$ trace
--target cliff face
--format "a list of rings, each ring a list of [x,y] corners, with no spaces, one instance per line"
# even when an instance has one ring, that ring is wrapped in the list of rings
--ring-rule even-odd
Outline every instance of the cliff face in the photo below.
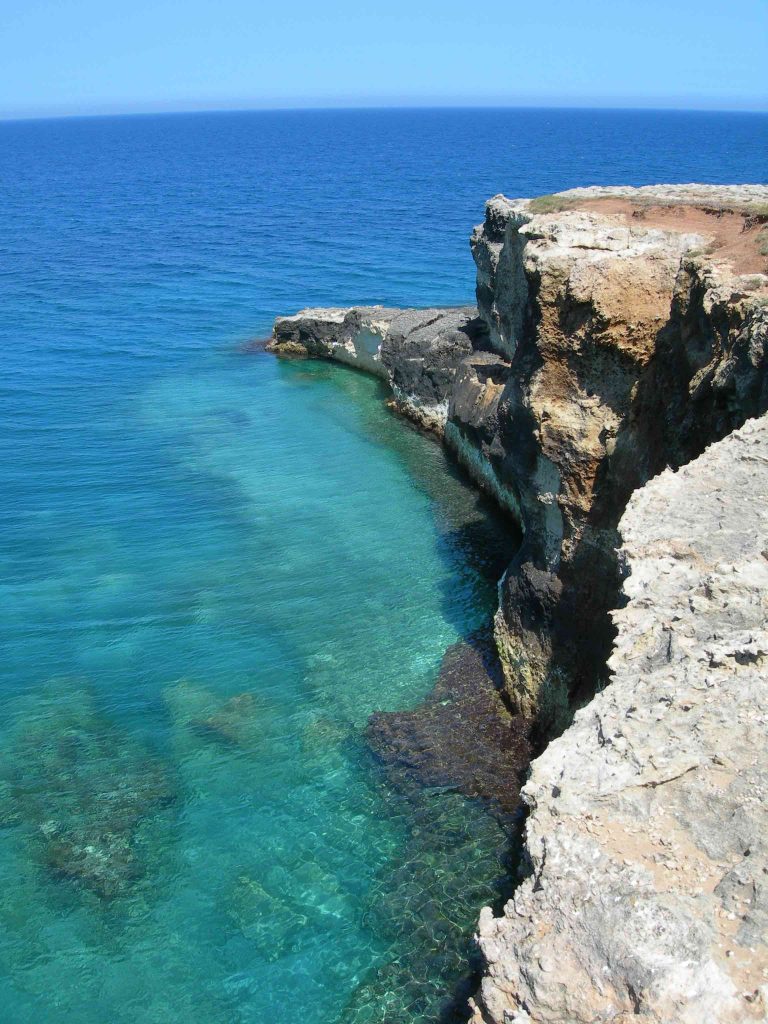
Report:
[[[768,786],[766,688],[768,656],[768,417],[751,421],[677,473],[667,470],[632,497],[619,525],[629,574],[624,585],[627,606],[613,614],[619,633],[610,663],[612,682],[537,759],[522,794],[532,810],[526,825],[531,872],[498,920],[483,910],[479,939],[488,966],[476,1004],[475,1024],[509,1024],[646,1020],[668,1024],[725,1024],[765,1019],[768,1008]]]
[[[679,467],[750,417],[768,409],[768,276],[738,271],[756,265],[760,226],[755,204],[768,198],[768,188],[690,186],[673,189],[575,190],[544,201],[493,199],[471,242],[478,268],[478,304],[498,358],[490,374],[470,358],[459,369],[450,404],[446,436],[478,480],[516,509],[525,531],[523,549],[503,579],[496,634],[511,700],[521,712],[538,719],[544,733],[561,731],[574,704],[589,698],[606,680],[606,663],[613,635],[609,614],[620,594],[617,523],[631,492],[668,465]],[[536,213],[543,204],[557,207],[556,212]]]
[[[510,702],[517,711],[537,722],[541,737],[558,733],[568,724],[573,707],[589,699],[607,680],[606,665],[614,635],[610,614],[620,598],[621,572],[616,556],[618,520],[632,492],[667,466],[682,466],[747,419],[768,410],[768,275],[768,261],[761,251],[768,247],[768,186],[656,186],[640,189],[580,189],[534,200],[491,199],[470,243],[477,266],[477,308],[402,310],[379,307],[309,310],[276,320],[271,348],[278,353],[323,356],[378,374],[391,385],[394,407],[421,426],[441,434],[478,483],[518,520],[524,531],[523,548],[502,579],[495,634]]]

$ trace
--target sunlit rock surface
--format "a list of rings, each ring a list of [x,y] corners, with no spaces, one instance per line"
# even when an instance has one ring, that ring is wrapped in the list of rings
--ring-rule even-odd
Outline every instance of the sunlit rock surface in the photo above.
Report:
[[[489,328],[491,344],[509,367],[494,374],[505,386],[478,415],[477,396],[488,390],[462,368],[458,371],[447,435],[472,471],[471,449],[476,452],[474,473],[487,489],[508,496],[507,505],[516,505],[526,535],[522,550],[504,578],[496,632],[511,699],[521,712],[538,718],[543,732],[562,730],[569,720],[571,704],[588,699],[602,680],[613,634],[609,613],[618,600],[620,573],[615,557],[618,519],[631,492],[667,465],[678,466],[697,456],[704,447],[768,408],[768,280],[766,259],[760,252],[768,189],[761,186],[662,186],[644,189],[578,190],[536,200],[492,199],[471,243],[478,268],[478,304]]]
[[[620,526],[629,573],[624,588],[629,604],[614,614],[619,633],[610,663],[611,684],[575,717],[574,724],[537,759],[522,794],[532,810],[526,826],[531,872],[499,918],[484,910],[480,923],[480,944],[488,964],[478,1001],[476,1023],[581,1022],[640,1019],[667,1024],[722,1024],[764,1019],[768,1005],[768,811],[768,711],[768,418],[749,422],[677,473],[666,471],[633,495]]]

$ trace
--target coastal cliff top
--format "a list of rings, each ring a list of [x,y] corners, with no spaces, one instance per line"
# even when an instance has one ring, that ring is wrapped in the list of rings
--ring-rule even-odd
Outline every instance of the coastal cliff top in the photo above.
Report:
[[[487,203],[491,218],[517,213],[526,216],[545,217],[556,214],[559,220],[571,213],[582,212],[634,229],[658,229],[687,236],[685,248],[700,248],[714,258],[729,263],[736,275],[768,274],[768,185],[720,185],[684,184],[680,185],[624,186],[590,186],[527,199],[510,199],[500,194]]]

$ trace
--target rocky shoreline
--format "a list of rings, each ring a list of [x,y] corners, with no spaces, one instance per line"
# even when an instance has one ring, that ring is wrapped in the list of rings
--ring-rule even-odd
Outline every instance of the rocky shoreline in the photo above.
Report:
[[[538,749],[562,733],[534,763],[522,796],[533,810],[527,824],[528,877],[498,920],[484,910],[479,935],[487,971],[473,1009],[476,1023],[622,1020],[639,1014],[656,1022],[762,1020],[768,995],[762,805],[766,780],[757,768],[765,743],[767,433],[764,418],[768,404],[768,186],[687,186],[576,190],[533,200],[491,199],[471,241],[477,272],[477,309],[397,310],[374,307],[306,311],[277,319],[269,348],[280,355],[330,358],[379,375],[389,383],[397,410],[438,435],[473,477],[521,525],[524,543],[502,577],[494,633],[502,675],[476,694],[492,717],[495,700],[531,724]],[[499,798],[520,777],[521,766],[504,744],[475,735],[441,744],[447,725],[437,699],[424,716],[374,720],[370,732],[381,754],[403,765],[405,745],[421,752],[407,768],[426,784],[445,778],[445,761],[475,760],[455,785],[467,794]],[[467,651],[447,655],[448,677],[472,676],[478,661]],[[689,893],[675,868],[696,877],[706,861],[715,868]],[[458,688],[457,707],[472,703],[472,693]],[[487,784],[499,756],[497,792]]]

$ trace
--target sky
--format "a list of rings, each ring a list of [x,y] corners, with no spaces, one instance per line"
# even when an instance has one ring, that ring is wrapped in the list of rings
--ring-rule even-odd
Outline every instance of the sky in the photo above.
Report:
[[[0,118],[177,110],[347,106],[520,105],[768,109],[768,0],[481,0],[255,0],[39,0],[0,0]]]

